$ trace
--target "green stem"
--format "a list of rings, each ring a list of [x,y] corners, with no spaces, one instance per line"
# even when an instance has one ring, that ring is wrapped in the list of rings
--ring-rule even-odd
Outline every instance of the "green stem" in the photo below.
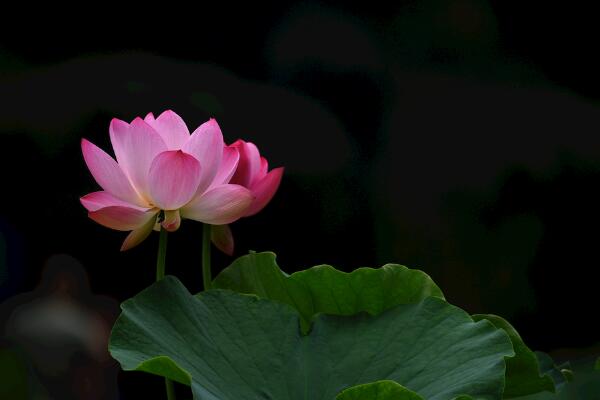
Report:
[[[202,264],[203,278],[204,290],[207,290],[211,288],[212,279],[211,274],[211,224],[204,224],[203,227],[202,252]]]
[[[167,231],[161,225],[160,233],[158,254],[157,258],[156,281],[158,281],[164,278],[165,272],[166,251],[167,241]]]
[[[176,400],[175,392],[174,387],[173,381],[172,381],[167,378],[165,378],[166,389],[167,395],[167,399],[170,400]]]
[[[167,231],[161,226],[159,240],[159,246],[157,258],[156,281],[162,280],[165,275],[166,254],[167,240]],[[176,400],[173,382],[167,378],[165,378],[165,382],[167,398],[169,400]]]

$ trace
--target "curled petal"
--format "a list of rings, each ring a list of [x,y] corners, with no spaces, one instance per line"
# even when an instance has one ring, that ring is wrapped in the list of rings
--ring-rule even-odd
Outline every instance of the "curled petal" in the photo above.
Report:
[[[120,250],[125,251],[130,249],[136,246],[146,239],[152,231],[156,218],[150,218],[147,222],[140,227],[130,232],[123,243]]]
[[[122,200],[112,195],[106,191],[98,191],[86,195],[81,198],[80,197],[80,201],[85,208],[89,211],[96,211],[102,208],[113,206],[120,206],[132,208],[137,209],[141,211],[146,211],[150,208],[143,207],[139,207],[136,205]]]
[[[150,195],[154,205],[164,210],[175,210],[188,203],[195,193],[200,179],[200,164],[194,157],[179,150],[175,151],[166,151],[158,155],[152,163],[149,174],[150,191]]]
[[[85,139],[82,139],[81,144],[83,156],[87,166],[97,183],[107,192],[117,198],[127,202],[139,205],[144,205],[142,200],[135,191],[130,182],[121,168],[114,159],[101,149]]]
[[[192,219],[197,221],[214,225],[222,225],[231,223],[243,216],[246,210],[252,202],[253,196],[249,190],[239,185],[226,184],[213,188],[202,195],[196,197],[181,209],[182,217]]]
[[[234,251],[234,239],[229,225],[212,225],[211,228],[211,240],[214,245],[221,251],[227,255],[232,256]]]
[[[262,210],[268,203],[272,199],[280,184],[284,168],[280,167],[272,170],[260,181],[255,184],[251,189],[255,198],[251,205],[247,210],[244,216],[250,216],[255,214]]]
[[[168,232],[174,232],[180,227],[181,221],[179,210],[167,210],[164,214],[164,219],[161,224]]]
[[[258,149],[252,142],[245,142],[242,140],[238,140],[230,146],[238,148],[240,154],[240,158],[236,172],[229,183],[241,185],[245,187],[250,187],[256,179],[256,177],[259,173],[261,169],[261,157]]]
[[[171,110],[166,110],[158,118],[154,119],[154,115],[150,114],[146,116],[145,121],[156,130],[161,137],[169,150],[180,150],[190,137],[190,134],[186,124],[180,116]]]
[[[202,164],[201,178],[197,190],[198,195],[204,192],[210,186],[218,172],[222,157],[224,144],[221,130],[216,120],[210,119],[195,130],[182,148],[185,152],[194,156]]]
[[[141,211],[137,208],[133,208],[120,206],[110,206],[93,211],[89,211],[88,216],[94,221],[106,227],[117,230],[124,231],[130,231],[141,227],[154,217],[158,211],[157,209],[151,209],[147,211]]]
[[[123,121],[116,119],[112,120],[110,126],[110,138],[119,164],[139,194],[148,201],[148,173],[152,162],[159,153],[167,150],[165,143],[157,132],[149,125],[140,118],[136,118],[130,125]]]

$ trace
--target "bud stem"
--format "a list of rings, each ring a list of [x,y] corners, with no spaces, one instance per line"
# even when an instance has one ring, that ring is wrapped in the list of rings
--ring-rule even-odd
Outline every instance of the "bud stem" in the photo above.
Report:
[[[203,278],[204,290],[210,290],[212,282],[211,271],[211,224],[203,224],[202,252],[202,264]]]

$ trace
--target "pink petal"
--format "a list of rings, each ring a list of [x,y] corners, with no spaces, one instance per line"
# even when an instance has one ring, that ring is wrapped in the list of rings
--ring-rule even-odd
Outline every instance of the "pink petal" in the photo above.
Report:
[[[145,121],[156,130],[163,140],[169,150],[180,150],[189,138],[190,134],[186,124],[181,117],[171,110],[166,110],[158,118],[154,119],[154,115],[150,114],[146,116]]]
[[[157,214],[158,210],[154,209],[151,209],[147,211],[141,211],[137,208],[133,208],[120,206],[110,206],[93,211],[89,211],[88,216],[94,221],[106,227],[117,230],[124,231],[129,231],[139,228],[145,224]]]
[[[230,146],[236,147],[240,153],[240,158],[236,172],[230,182],[231,183],[241,185],[245,187],[250,187],[254,181],[256,176],[260,172],[261,166],[261,160],[258,148],[252,142],[245,142],[242,140],[238,140]]]
[[[138,195],[123,171],[116,161],[101,149],[85,139],[82,139],[81,144],[83,156],[87,166],[97,183],[106,191],[118,198],[127,202],[140,205],[144,204],[142,200]]]
[[[197,221],[214,225],[221,225],[228,224],[238,219],[243,216],[248,206],[252,203],[253,197],[249,190],[239,185],[225,184],[214,188],[200,196],[195,197],[191,202],[181,209],[182,217],[192,219]]]
[[[161,224],[168,232],[174,232],[180,227],[181,221],[179,210],[168,210],[164,212],[164,219]]]
[[[219,169],[214,179],[209,188],[210,189],[223,184],[229,183],[232,177],[236,170],[239,160],[239,152],[236,148],[227,146],[223,148],[223,155]]]
[[[211,240],[214,245],[221,251],[230,256],[232,256],[234,251],[234,239],[229,225],[212,225],[211,228]]]
[[[200,163],[202,167],[201,178],[197,190],[198,195],[202,194],[210,185],[213,181],[218,172],[222,157],[224,144],[221,130],[216,120],[210,119],[195,130],[183,147],[184,151],[194,156]]]
[[[179,150],[175,151],[166,151],[158,155],[152,163],[149,174],[150,190],[150,194],[154,205],[164,210],[174,210],[178,209],[190,201],[196,192],[200,178],[200,164],[194,157]]]
[[[135,205],[117,198],[109,193],[105,191],[97,191],[83,196],[80,200],[83,206],[89,211],[96,211],[102,208],[113,206],[120,206],[138,209],[138,210],[143,211],[147,211],[149,208],[139,207]]]
[[[280,184],[284,168],[280,167],[272,170],[260,181],[255,184],[251,189],[255,198],[251,205],[247,210],[244,216],[250,216],[255,214],[262,210],[268,203],[272,199]]]
[[[140,118],[136,118],[130,125],[123,121],[116,119],[112,120],[110,126],[110,134],[111,140],[118,162],[140,195],[147,200],[149,191],[148,174],[151,164],[155,157],[161,152],[167,150],[167,147],[157,132],[149,125]]]
[[[151,218],[145,224],[138,228],[130,232],[123,243],[120,250],[125,251],[131,249],[139,244],[148,237],[151,232],[156,220],[155,218]]]

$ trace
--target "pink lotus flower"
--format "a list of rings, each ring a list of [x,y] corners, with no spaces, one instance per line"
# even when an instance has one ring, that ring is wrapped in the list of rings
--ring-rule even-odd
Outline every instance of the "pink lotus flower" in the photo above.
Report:
[[[254,198],[251,204],[245,211],[243,215],[245,217],[254,215],[263,209],[273,197],[279,187],[284,169],[285,168],[281,167],[268,171],[268,163],[266,159],[260,155],[258,148],[252,142],[246,142],[240,139],[235,142],[226,148],[235,149],[239,152],[239,162],[236,170],[229,183],[240,185],[250,190]],[[211,238],[216,247],[227,254],[232,255],[234,247],[234,239],[228,224],[212,227]]]
[[[143,120],[138,117],[129,124],[115,118],[110,125],[110,137],[117,161],[86,139],[82,139],[82,150],[85,161],[94,178],[103,190],[89,194],[81,198],[81,202],[88,211],[89,217],[103,226],[122,231],[130,231],[120,250],[126,250],[142,242],[155,227],[160,210],[164,211],[164,220],[160,222],[167,231],[178,230],[182,217],[214,225],[228,224],[247,214],[248,209],[253,203],[254,197],[249,189],[237,184],[229,184],[240,160],[239,151],[233,147],[225,147],[221,131],[216,121],[212,119],[203,124],[190,134],[184,121],[173,111],[166,111],[156,118],[150,113]]]

